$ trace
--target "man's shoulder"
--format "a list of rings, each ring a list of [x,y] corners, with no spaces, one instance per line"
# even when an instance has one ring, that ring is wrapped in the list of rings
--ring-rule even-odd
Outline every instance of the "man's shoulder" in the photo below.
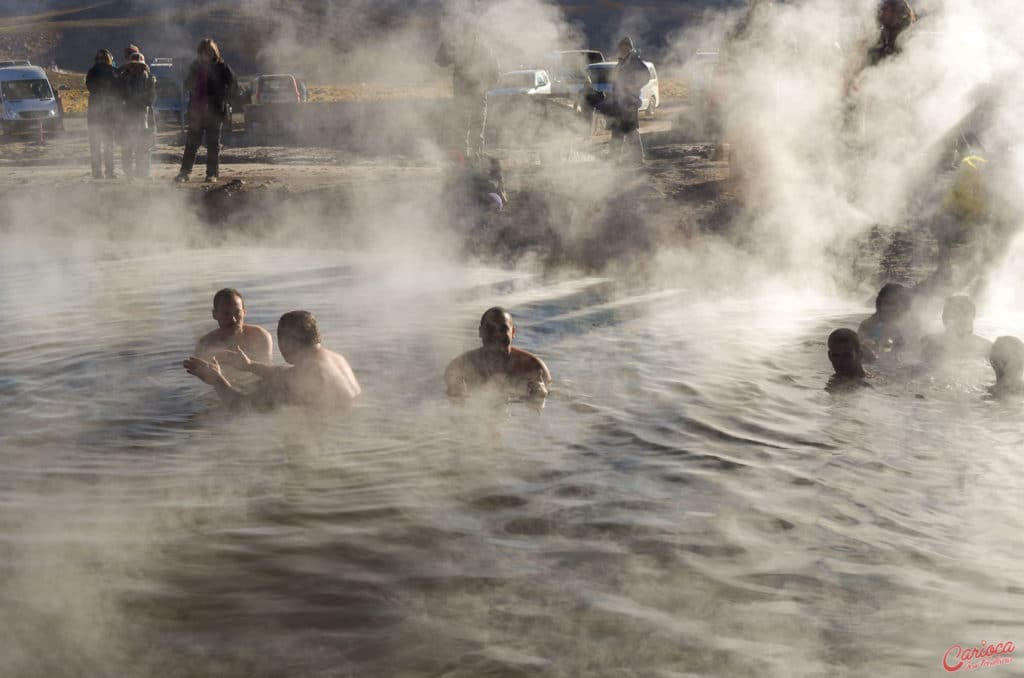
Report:
[[[991,350],[992,345],[993,345],[991,341],[983,337],[976,335],[971,335],[972,347],[978,350],[987,352]]]
[[[197,341],[197,346],[200,346],[214,344],[222,341],[222,337],[220,335],[221,330],[218,328],[208,332],[200,337]]]
[[[343,354],[339,352],[324,348],[323,347],[322,353],[327,360],[332,364],[349,368],[350,364]]]
[[[512,347],[512,354],[514,362],[514,367],[517,371],[538,370],[542,371],[549,380],[550,374],[546,365],[541,358],[530,352],[525,350]]]
[[[250,324],[246,323],[243,327],[243,334],[248,337],[257,337],[272,340],[272,336],[270,332],[260,325]]]
[[[469,365],[475,365],[477,357],[481,352],[482,348],[476,348],[464,352],[451,360],[447,368],[449,370],[458,369],[462,369]]]

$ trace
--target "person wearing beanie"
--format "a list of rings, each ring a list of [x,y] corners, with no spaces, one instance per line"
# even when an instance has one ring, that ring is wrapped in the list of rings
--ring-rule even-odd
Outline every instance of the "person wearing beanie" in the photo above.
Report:
[[[622,37],[618,45],[618,62],[611,75],[611,81],[613,85],[612,98],[612,106],[614,113],[612,123],[611,158],[618,159],[624,155],[633,159],[638,163],[642,163],[644,158],[643,144],[639,131],[639,109],[642,102],[641,91],[650,79],[650,74],[635,48],[631,37]]]
[[[136,51],[129,54],[128,59],[122,68],[120,83],[122,108],[121,112],[122,146],[122,163],[126,178],[148,178],[150,173],[150,155],[153,144],[153,130],[150,124],[150,111],[156,100],[156,79],[150,72],[143,53]]]
[[[94,64],[86,75],[86,87],[89,93],[87,117],[92,173],[93,178],[114,178],[114,120],[119,111],[119,82],[117,72],[113,66],[113,55],[107,49],[99,49],[94,58]]]
[[[116,68],[118,76],[122,75],[133,54],[142,52],[137,45],[130,44],[123,49],[123,61],[121,65]]]

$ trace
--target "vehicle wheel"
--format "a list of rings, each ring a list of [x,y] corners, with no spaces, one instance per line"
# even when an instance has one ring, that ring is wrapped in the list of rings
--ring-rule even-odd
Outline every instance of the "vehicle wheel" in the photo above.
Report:
[[[653,119],[655,116],[657,105],[657,101],[656,97],[652,96],[648,102],[648,106],[646,110],[646,114],[648,118]]]

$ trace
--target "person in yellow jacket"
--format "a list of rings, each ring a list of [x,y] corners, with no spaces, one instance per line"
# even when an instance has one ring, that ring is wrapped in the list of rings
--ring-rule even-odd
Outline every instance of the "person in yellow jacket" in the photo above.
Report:
[[[985,184],[985,168],[988,162],[984,157],[977,155],[971,155],[963,158],[953,185],[944,200],[944,207],[946,212],[959,220],[961,224],[976,223],[983,221],[988,215],[990,211],[990,206]]]

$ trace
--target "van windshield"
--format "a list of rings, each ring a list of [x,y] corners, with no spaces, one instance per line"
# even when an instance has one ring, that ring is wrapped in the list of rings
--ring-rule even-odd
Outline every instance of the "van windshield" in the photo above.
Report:
[[[38,79],[34,80],[17,80],[3,81],[0,85],[0,89],[4,98],[11,101],[35,99],[52,99],[53,95],[48,81],[44,79]]]

